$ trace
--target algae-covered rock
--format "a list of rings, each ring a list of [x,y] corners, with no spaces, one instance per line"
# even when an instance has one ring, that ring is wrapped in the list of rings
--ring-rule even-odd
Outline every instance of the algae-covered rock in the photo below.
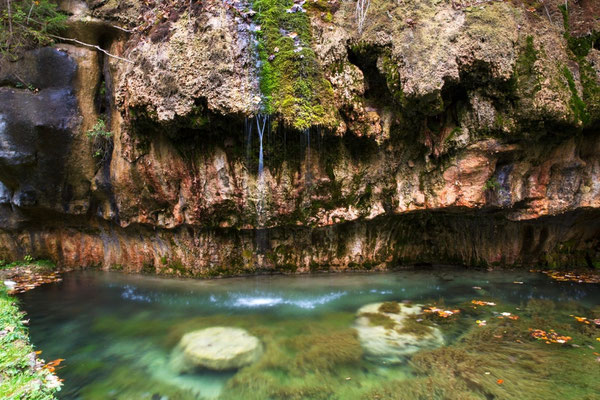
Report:
[[[440,330],[436,327],[428,325],[426,321],[419,321],[417,317],[422,311],[421,306],[385,302],[387,303],[374,303],[363,306],[358,310],[355,325],[360,342],[368,359],[386,364],[402,363],[406,358],[422,349],[438,347],[444,345],[444,339]],[[393,303],[399,307],[392,307]]]
[[[171,367],[178,372],[189,372],[197,368],[205,368],[215,370],[228,370],[237,369],[257,361],[264,351],[260,340],[243,329],[227,327],[212,327],[191,332],[184,335],[173,352],[171,360]]]

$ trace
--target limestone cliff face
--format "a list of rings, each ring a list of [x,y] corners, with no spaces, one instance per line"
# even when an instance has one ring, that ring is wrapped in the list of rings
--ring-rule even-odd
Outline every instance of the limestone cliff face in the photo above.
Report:
[[[68,44],[31,51],[18,61],[0,63],[0,198],[2,211],[1,258],[49,257],[72,267],[89,265],[198,276],[211,276],[262,271],[294,271],[386,268],[408,263],[462,263],[470,265],[596,265],[600,260],[600,38],[599,6],[592,1],[549,1],[535,8],[524,2],[418,0],[397,2],[372,0],[361,30],[357,25],[355,1],[312,1],[257,0],[253,3],[212,1],[200,2],[65,2],[64,8],[71,14],[69,35],[102,47],[118,58]],[[89,139],[87,133],[101,117],[112,136],[108,143]],[[259,174],[259,131],[263,128],[264,173]]]

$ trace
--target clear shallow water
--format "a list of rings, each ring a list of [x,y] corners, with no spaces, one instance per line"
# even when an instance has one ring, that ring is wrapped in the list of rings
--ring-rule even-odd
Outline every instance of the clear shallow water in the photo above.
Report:
[[[66,399],[477,399],[600,398],[600,364],[593,352],[600,353],[600,329],[580,324],[571,315],[600,318],[600,285],[555,282],[540,274],[504,272],[479,272],[448,269],[375,274],[341,274],[306,276],[266,276],[205,281],[182,280],[90,271],[68,273],[62,282],[44,286],[21,295],[22,307],[29,313],[31,338],[46,360],[66,358],[58,375],[66,381],[59,397]],[[423,350],[400,365],[385,365],[365,359],[353,329],[356,311],[363,305],[382,301],[403,301],[461,309],[461,313],[453,319],[434,321],[444,334],[446,346],[432,350]],[[261,339],[266,351],[257,363],[235,372],[213,372],[204,370],[189,374],[178,374],[169,367],[170,353],[184,333],[212,326],[242,327]],[[569,345],[547,344],[531,339],[529,328],[558,331],[573,338]],[[496,307],[474,307],[470,302],[476,299],[496,302]],[[519,320],[499,319],[501,311],[519,315]],[[477,320],[486,320],[486,326],[478,326]]]

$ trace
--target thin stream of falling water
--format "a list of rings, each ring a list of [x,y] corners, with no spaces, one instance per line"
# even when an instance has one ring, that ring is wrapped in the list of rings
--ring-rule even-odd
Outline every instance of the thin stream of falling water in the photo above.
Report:
[[[258,183],[259,205],[259,211],[262,211],[262,203],[264,199],[264,166],[263,143],[263,138],[268,116],[258,115],[256,120],[259,139],[259,152],[258,175]],[[262,121],[262,127],[261,124],[261,119]]]
[[[268,124],[268,116],[266,115],[259,114],[256,119],[257,128],[259,139],[259,156],[258,171],[257,190],[258,194],[257,209],[257,246],[259,250],[266,248],[266,231],[263,229],[265,224],[264,207],[265,195],[264,166],[263,141],[265,129]]]

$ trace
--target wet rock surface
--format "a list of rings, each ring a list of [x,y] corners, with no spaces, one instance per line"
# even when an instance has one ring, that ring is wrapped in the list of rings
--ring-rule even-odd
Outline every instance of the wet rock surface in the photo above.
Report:
[[[518,2],[442,2],[423,0],[412,2],[373,2],[363,31],[358,33],[353,3],[304,4],[310,31],[286,32],[314,52],[310,65],[326,83],[336,110],[334,128],[313,127],[300,132],[285,124],[293,116],[271,115],[264,138],[264,173],[258,177],[258,143],[256,119],[262,101],[260,87],[265,66],[255,51],[260,42],[257,11],[240,2],[207,1],[189,8],[129,1],[77,3],[71,11],[72,30],[127,61],[69,44],[27,52],[17,62],[3,60],[0,65],[0,185],[1,257],[11,261],[29,254],[73,266],[126,265],[126,269],[195,276],[213,276],[255,272],[363,269],[386,269],[403,263],[444,262],[483,266],[559,265],[594,266],[600,259],[598,210],[600,201],[598,114],[598,22],[588,17],[598,8],[589,2],[570,4],[566,26],[556,0],[547,2],[550,19],[543,7],[530,10]],[[111,142],[99,157],[86,133],[103,117]]]
[[[81,182],[69,182],[68,176],[73,174],[69,169],[68,161],[72,148],[73,139],[77,136],[80,118],[74,82],[77,63],[65,53],[55,49],[46,48],[27,53],[23,59],[15,63],[6,63],[7,68],[0,68],[0,79],[6,86],[0,87],[0,179],[3,184],[3,195],[13,205],[23,209],[35,207],[59,210],[71,200],[69,184],[74,185]]]
[[[220,371],[227,370],[234,370],[251,364],[259,359],[263,351],[262,345],[258,338],[251,335],[243,329],[227,327],[214,327],[192,332],[186,334],[181,339],[177,347],[173,352],[171,362],[172,368],[179,372],[192,372],[197,368],[202,368]]]
[[[358,336],[367,358],[385,364],[391,364],[402,363],[411,355],[423,349],[435,348],[444,345],[444,338],[438,327],[428,325],[422,318],[418,318],[422,311],[422,306],[415,304],[407,304],[392,302],[386,303],[376,303],[365,305],[358,310],[355,325]]]

